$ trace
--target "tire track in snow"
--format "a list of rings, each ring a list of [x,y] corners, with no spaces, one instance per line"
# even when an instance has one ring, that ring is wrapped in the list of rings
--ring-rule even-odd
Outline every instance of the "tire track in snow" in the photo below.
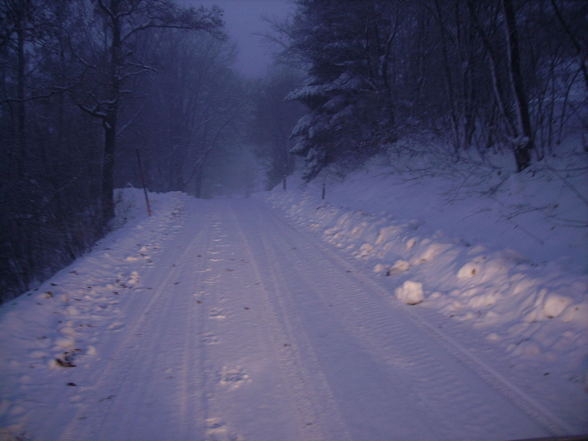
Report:
[[[209,381],[208,353],[207,346],[202,337],[207,331],[206,308],[198,307],[197,300],[194,296],[194,290],[201,292],[204,278],[208,264],[205,257],[205,253],[210,247],[212,238],[213,218],[212,213],[207,213],[200,225],[203,237],[196,247],[196,242],[190,245],[192,249],[192,260],[195,264],[189,270],[194,281],[190,285],[185,308],[181,313],[187,315],[187,324],[183,332],[181,375],[182,380],[182,394],[181,405],[182,421],[179,427],[184,429],[181,438],[187,440],[192,439],[197,432],[204,438],[209,409],[207,386]]]
[[[112,339],[113,335],[126,330],[121,320],[125,318],[123,307],[142,304],[147,297],[136,292],[136,269],[142,271],[148,267],[151,258],[160,254],[159,244],[175,234],[177,223],[181,223],[181,206],[185,201],[184,197],[172,196],[165,208],[151,218],[113,232],[103,241],[99,241],[91,252],[52,278],[51,289],[45,296],[46,304],[35,303],[46,308],[45,315],[35,316],[37,311],[33,311],[25,323],[32,325],[43,323],[43,327],[31,332],[39,332],[42,337],[35,340],[44,342],[43,348],[46,352],[36,355],[34,364],[28,365],[37,384],[30,383],[19,391],[19,396],[30,404],[18,423],[31,436],[37,439],[37,435],[44,439],[55,439],[64,431],[69,421],[79,416],[79,409],[83,404],[83,399],[92,393],[87,381],[88,371],[92,366],[100,364],[100,357],[108,354],[110,347],[97,355],[95,348]],[[58,367],[53,360],[62,355],[56,353],[59,347],[70,352],[77,367],[73,369]],[[52,319],[47,320],[47,314],[53,315]],[[51,370],[47,371],[48,364]]]
[[[271,312],[260,294],[261,282],[255,271],[252,260],[237,223],[244,220],[240,217],[238,221],[233,215],[229,204],[225,201],[219,202],[217,208],[218,224],[215,228],[219,233],[210,252],[210,283],[209,292],[213,297],[203,301],[209,306],[208,322],[210,343],[211,374],[208,390],[210,397],[210,416],[207,421],[210,439],[267,440],[299,441],[298,426],[292,417],[296,412],[290,405],[292,400],[282,399],[289,396],[286,379],[278,362],[276,336],[265,324],[272,319]]]
[[[274,296],[276,313],[283,324],[288,340],[294,342],[290,344],[289,349],[296,357],[296,363],[298,367],[305,374],[301,381],[305,382],[305,376],[313,386],[307,386],[307,390],[312,390],[315,398],[311,404],[314,408],[312,418],[322,420],[323,418],[333,420],[329,423],[323,421],[321,425],[335,427],[325,431],[324,436],[331,440],[334,434],[337,440],[351,439],[350,435],[342,418],[332,391],[330,387],[315,349],[302,322],[292,306],[293,295],[282,271],[283,261],[279,262],[275,247],[275,242],[269,241],[266,237],[262,237],[262,242],[268,256],[269,268],[272,279],[278,288],[279,295]]]
[[[353,287],[344,271],[333,272],[333,268],[314,259],[318,258],[306,252],[306,245],[311,248],[312,244],[301,244],[298,236],[289,238],[286,230],[276,234],[277,228],[267,228],[275,234],[274,243],[279,236],[291,246],[298,245],[297,249],[303,248],[300,258],[284,256],[275,260],[284,263],[290,260],[287,265],[289,278],[283,283],[296,283],[302,288],[300,292],[309,292],[321,301],[312,305],[312,309],[321,310],[320,317],[324,322],[330,314],[330,328],[348,340],[347,347],[357,352],[357,346],[365,348],[364,357],[377,359],[373,364],[363,363],[368,368],[375,369],[382,388],[392,391],[394,396],[384,397],[378,406],[389,409],[390,417],[414,428],[418,426],[429,427],[421,432],[419,439],[456,440],[455,425],[469,425],[484,432],[493,422],[490,416],[471,421],[471,415],[460,418],[439,411],[438,404],[451,402],[451,396],[469,401],[472,405],[484,409],[483,401],[470,392],[454,377],[438,375],[436,379],[443,386],[432,393],[429,387],[414,388],[415,384],[425,379],[427,374],[437,371],[439,362],[418,345],[418,340],[407,331],[405,322],[392,321],[388,311],[377,308],[369,310],[362,306],[369,299],[361,288]],[[358,426],[365,420],[374,419],[378,414],[377,405],[363,409],[348,405],[346,416]],[[386,434],[386,430],[390,430],[389,422],[382,416],[378,422],[374,421],[373,436],[403,439],[408,435],[399,426],[394,434]],[[342,383],[340,374],[327,372],[344,402],[351,398]],[[330,282],[328,286],[323,285],[321,280],[313,279],[313,271],[309,271],[309,267],[322,268],[324,279]],[[367,429],[363,427],[355,429],[355,438],[360,439],[374,439],[364,433]],[[314,333],[314,343],[320,345],[320,331]],[[330,350],[323,344],[317,351],[323,354]],[[334,340],[335,344],[342,345],[337,351],[344,351],[343,342]],[[314,328],[318,325],[309,320],[307,328]],[[382,366],[388,366],[387,372],[377,372]],[[364,381],[368,387],[377,380]],[[332,362],[328,367],[330,371],[336,371]],[[399,345],[397,341],[407,341],[407,345]],[[393,405],[393,401],[405,402],[401,405]],[[394,345],[390,344],[390,336],[394,336]],[[357,380],[361,381],[361,373],[357,373]],[[302,316],[305,312],[302,307],[299,312]],[[397,359],[405,359],[404,363],[399,363]],[[475,432],[470,429],[468,437]],[[343,283],[338,282],[340,278],[345,279]],[[300,298],[293,305],[304,300]],[[481,410],[480,416],[487,415]]]
[[[422,319],[416,312],[406,307],[406,315],[417,325],[428,332],[428,334],[445,347],[447,351],[463,364],[471,369],[486,383],[513,403],[530,417],[540,426],[544,427],[550,435],[556,435],[564,433],[574,433],[575,430],[523,391],[477,357],[453,339]],[[378,291],[381,295],[390,298],[392,297],[391,290],[384,287],[366,275],[355,273],[354,277],[368,284]],[[341,258],[336,255],[336,259]]]
[[[296,323],[292,323],[296,320],[284,306],[284,297],[288,287],[280,279],[275,267],[278,263],[275,259],[272,248],[258,231],[245,231],[233,206],[231,211],[248,256],[260,285],[266,311],[266,328],[273,345],[274,356],[278,360],[291,393],[294,397],[294,406],[298,414],[299,439],[309,441],[352,440],[339,413],[321,368],[303,329]],[[248,225],[260,228],[259,223],[249,220]],[[254,211],[250,208],[245,208],[249,213]]]
[[[222,273],[226,259],[224,250],[226,235],[223,227],[224,209],[223,204],[216,203],[214,210],[208,221],[209,229],[207,246],[202,250],[202,259],[206,264],[201,273],[206,276],[198,286],[198,293],[193,303],[198,310],[197,332],[199,344],[197,367],[200,372],[200,402],[199,423],[202,427],[200,431],[203,440],[208,441],[239,441],[243,440],[240,434],[234,431],[231,424],[226,422],[226,410],[223,406],[223,378],[229,378],[234,381],[241,371],[230,371],[224,368],[226,353],[222,346],[227,344],[226,337],[219,328],[220,322],[226,318],[220,305],[224,302],[227,287],[222,283]],[[236,381],[229,383],[235,387]]]
[[[461,364],[474,372],[485,383],[512,403],[534,421],[538,426],[543,427],[548,434],[554,435],[564,433],[574,433],[573,428],[568,425],[535,400],[530,397],[523,391],[454,340],[421,318],[416,311],[411,310],[410,307],[402,307],[402,310],[412,323],[441,345]],[[371,292],[377,293],[380,297],[387,300],[394,309],[392,290],[382,285],[371,277],[355,270],[354,266],[321,241],[311,239],[309,233],[298,231],[281,218],[272,212],[270,216],[276,228],[281,230],[280,237],[286,238],[293,232],[308,243],[316,246],[330,263],[346,272],[350,278],[355,279],[359,285],[369,287]],[[378,347],[371,342],[373,337],[363,338],[364,343],[369,345],[373,351]],[[352,302],[340,310],[352,311],[353,306]],[[402,332],[402,328],[397,328],[397,331],[390,329],[391,332]],[[382,316],[382,322],[387,320]],[[356,297],[362,297],[361,293]],[[379,324],[379,326],[391,326]],[[370,317],[366,316],[364,320]]]
[[[111,441],[118,439],[122,441],[130,439],[136,423],[137,416],[128,409],[138,409],[146,404],[146,395],[153,392],[149,388],[128,384],[132,374],[134,378],[145,379],[152,375],[154,366],[159,362],[158,357],[161,352],[159,336],[165,334],[164,330],[174,326],[164,318],[186,313],[182,303],[178,304],[178,296],[172,294],[176,287],[175,282],[180,279],[192,260],[187,258],[199,248],[197,244],[206,241],[208,235],[206,230],[202,229],[186,242],[182,236],[171,243],[164,244],[172,255],[178,251],[172,246],[182,244],[182,254],[171,260],[177,262],[163,278],[158,272],[152,273],[155,279],[151,290],[133,295],[147,297],[137,297],[133,299],[134,313],[125,329],[125,335],[109,353],[102,354],[102,359],[110,360],[100,374],[94,378],[90,394],[85,398],[86,402],[77,412],[77,418],[64,429],[63,440],[76,440],[85,439]],[[192,423],[188,418],[185,425],[178,421],[169,427],[185,427],[187,431],[194,432],[195,416]],[[188,413],[187,402],[179,404],[184,407],[184,419]],[[148,339],[144,337],[148,331],[158,331]],[[180,401],[186,398],[180,389]],[[168,264],[170,259],[161,259]],[[173,414],[170,418],[181,418]],[[121,398],[123,391],[128,394]],[[150,279],[145,279],[143,283],[148,283]],[[193,302],[193,298],[183,300]],[[150,396],[152,401],[158,397]],[[125,431],[118,434],[117,429]],[[119,413],[114,411],[120,407]]]

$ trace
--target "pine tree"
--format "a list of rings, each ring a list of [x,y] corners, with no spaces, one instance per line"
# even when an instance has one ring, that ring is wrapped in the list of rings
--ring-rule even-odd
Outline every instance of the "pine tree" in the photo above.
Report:
[[[304,61],[307,71],[306,85],[290,93],[288,99],[300,101],[308,107],[309,112],[301,118],[292,133],[295,142],[292,153],[306,157],[305,179],[311,180],[327,165],[334,162],[350,162],[357,163],[377,152],[379,145],[393,137],[394,108],[386,73],[390,54],[389,48],[391,31],[390,16],[386,10],[388,5],[375,0],[360,2],[352,0],[299,0],[298,11],[293,24],[291,52]]]

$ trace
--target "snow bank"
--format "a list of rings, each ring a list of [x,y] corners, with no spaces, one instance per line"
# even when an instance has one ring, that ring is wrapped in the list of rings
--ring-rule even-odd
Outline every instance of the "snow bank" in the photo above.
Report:
[[[467,185],[454,176],[432,175],[409,179],[409,174],[390,174],[390,166],[373,163],[365,169],[354,173],[344,180],[332,178],[327,180],[327,202],[320,200],[322,182],[290,185],[291,191],[275,190],[263,196],[294,222],[318,234],[327,242],[364,263],[366,270],[372,271],[390,286],[390,293],[401,302],[431,308],[482,333],[488,341],[498,345],[515,357],[530,358],[541,363],[557,363],[572,382],[582,383],[587,389],[588,333],[587,265],[588,211],[580,192],[588,195],[588,179],[575,172],[556,171],[553,165],[540,165],[524,174],[483,180],[470,171]],[[572,169],[570,165],[559,164],[559,170]]]
[[[79,366],[85,369],[98,357],[104,356],[96,351],[98,341],[124,329],[126,303],[131,299],[144,293],[138,269],[152,264],[152,259],[159,255],[162,243],[177,230],[187,195],[180,193],[150,194],[154,216],[147,217],[143,191],[135,189],[116,190],[116,218],[113,223],[114,230],[94,246],[92,250],[36,288],[2,305],[0,309],[0,328],[6,338],[0,339],[0,370],[6,380],[0,384],[0,395],[4,398],[0,405],[0,427],[7,416],[15,416],[19,410],[23,383],[41,385],[48,395],[60,396],[59,385],[64,384],[63,373],[69,368]],[[21,427],[0,428],[0,440],[5,429],[12,433],[20,433]],[[47,385],[47,367],[51,372],[50,386]]]

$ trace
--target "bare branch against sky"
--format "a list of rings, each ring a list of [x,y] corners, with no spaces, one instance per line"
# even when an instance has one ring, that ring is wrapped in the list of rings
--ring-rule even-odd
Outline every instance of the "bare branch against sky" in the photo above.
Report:
[[[271,50],[268,45],[259,34],[269,31],[269,25],[262,17],[273,19],[283,19],[293,11],[293,0],[181,0],[182,3],[188,6],[208,6],[217,5],[225,11],[224,17],[228,34],[237,44],[239,51],[236,62],[236,68],[245,75],[251,77],[258,77],[263,75],[271,60]]]

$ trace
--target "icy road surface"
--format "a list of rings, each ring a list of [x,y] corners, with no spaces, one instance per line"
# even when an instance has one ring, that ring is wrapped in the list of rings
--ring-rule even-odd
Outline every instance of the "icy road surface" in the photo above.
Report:
[[[295,230],[262,203],[254,200],[197,201],[177,194],[174,211],[121,230],[84,259],[80,259],[33,294],[4,306],[0,315],[2,375],[1,422],[5,432],[33,441],[228,441],[379,441],[502,440],[569,432],[567,424],[524,391],[499,372],[444,333],[419,307],[400,304],[386,287],[309,234]]]

